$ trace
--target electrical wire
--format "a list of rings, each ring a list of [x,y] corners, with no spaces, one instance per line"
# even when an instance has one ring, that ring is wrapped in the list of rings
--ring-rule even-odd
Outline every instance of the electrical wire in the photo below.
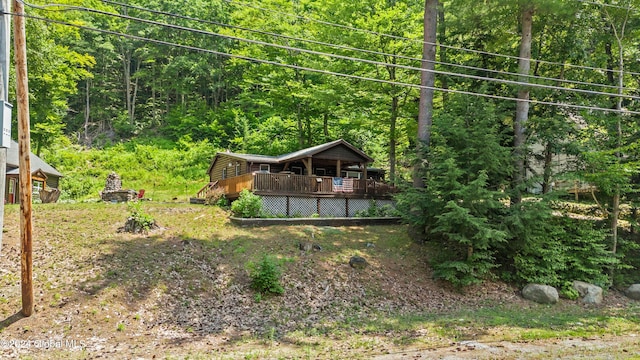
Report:
[[[129,8],[161,15],[183,19],[208,24],[226,27],[259,34],[303,42],[346,50],[407,60],[421,62],[426,62],[446,66],[463,68],[469,70],[480,71],[517,77],[526,77],[532,79],[537,79],[556,82],[605,88],[618,89],[618,86],[578,81],[567,79],[562,79],[525,74],[521,74],[504,71],[495,70],[453,63],[449,63],[440,61],[426,60],[419,58],[381,52],[330,43],[280,34],[214,21],[201,19],[178,14],[155,10],[108,0],[100,0],[105,3]]]
[[[372,60],[316,51],[250,39],[203,30],[149,20],[85,7],[70,6],[66,8],[78,10],[140,22],[153,25],[204,35],[215,36],[226,39],[240,41],[258,45],[267,46],[291,51],[295,51],[308,54],[328,57],[379,66],[390,67],[412,71],[426,72],[481,81],[486,81],[504,84],[559,91],[568,91],[593,95],[602,95],[612,97],[619,97],[636,100],[640,100],[640,97],[626,94],[609,93],[591,90],[575,88],[568,88],[551,85],[547,85],[510,80],[495,78],[437,70],[429,70],[418,67],[397,64],[393,64]],[[36,8],[42,8],[36,5],[29,4],[24,1],[25,5]],[[54,6],[52,3],[48,6]]]
[[[617,5],[601,3],[583,0],[573,0],[575,1],[587,4],[601,6],[601,7],[605,7],[621,9],[636,12],[638,12],[638,10],[634,8],[629,7],[625,7]]]
[[[454,50],[469,52],[484,55],[507,58],[517,60],[522,60],[523,58],[516,56],[471,49],[424,41],[423,39],[416,39],[393,35],[354,27],[330,22],[313,18],[279,11],[271,9],[265,8],[235,0],[222,0],[229,3],[256,9],[257,10],[271,12],[273,13],[319,23],[325,25],[336,27],[348,30],[361,32],[373,35],[386,37],[398,40],[404,40],[437,46]],[[555,62],[536,59],[527,59],[542,64],[571,67],[581,69],[617,73],[617,70],[564,63]],[[638,72],[625,72],[625,74],[634,75],[640,75]]]
[[[92,31],[147,42],[154,43],[167,46],[180,48],[222,56],[258,63],[279,66],[299,70],[360,80],[369,81],[386,84],[421,89],[428,89],[437,91],[482,97],[503,100],[527,102],[531,104],[557,106],[567,108],[628,114],[640,115],[640,111],[633,111],[624,109],[618,110],[592,106],[559,103],[547,101],[533,100],[526,100],[503,96],[470,92],[470,91],[448,89],[412,84],[342,73],[326,70],[281,63],[274,61],[254,58],[237,54],[233,54],[207,49],[160,40],[108,30],[91,27],[27,14],[2,13],[6,15],[21,16],[37,20],[73,27],[84,30]]]

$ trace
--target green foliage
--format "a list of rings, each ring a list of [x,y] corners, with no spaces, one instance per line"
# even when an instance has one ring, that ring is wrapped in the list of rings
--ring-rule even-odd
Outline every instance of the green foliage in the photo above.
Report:
[[[458,286],[464,286],[477,283],[488,276],[491,270],[497,266],[493,255],[497,244],[505,241],[507,234],[496,226],[495,221],[491,219],[493,210],[502,206],[486,188],[486,173],[481,173],[479,177],[466,186],[460,186],[455,192],[459,200],[449,200],[440,213],[436,215],[431,234],[441,244],[442,254],[438,257],[439,261],[433,264],[434,275],[449,281]]]
[[[593,283],[605,288],[612,284],[608,274],[611,267],[619,266],[620,261],[608,249],[608,236],[606,231],[598,228],[593,222],[555,215],[551,214],[551,209],[546,202],[526,202],[515,208],[504,221],[513,239],[501,254],[507,270],[512,270],[516,276],[510,276],[510,280],[520,283],[540,283],[561,288],[567,288],[567,284],[577,280]]]
[[[468,103],[462,99],[456,99],[449,110],[434,118],[434,130],[433,145],[428,155],[430,166],[426,170],[424,178],[427,185],[425,189],[409,189],[397,197],[397,207],[405,220],[415,228],[423,230],[427,241],[433,244],[434,255],[431,262],[436,277],[443,278],[460,287],[479,282],[491,275],[491,270],[498,266],[494,256],[498,246],[508,240],[508,233],[502,228],[502,218],[507,208],[500,200],[506,196],[497,189],[507,181],[509,173],[509,150],[501,144],[503,140],[497,123],[493,118],[493,106],[489,103]]]
[[[134,230],[131,232],[149,231],[152,227],[156,226],[156,221],[153,217],[142,210],[142,203],[138,201],[135,201],[127,203],[127,208],[129,211],[129,216],[127,219],[127,226]]]
[[[564,230],[553,215],[548,203],[540,201],[526,201],[516,206],[513,206],[504,220],[504,225],[510,235],[511,240],[501,250],[500,259],[505,266],[502,276],[515,283],[539,283],[557,287],[562,283],[561,272],[567,270],[566,245],[561,242]]]
[[[398,216],[398,211],[392,205],[388,204],[381,206],[377,206],[375,201],[371,200],[368,208],[364,210],[360,210],[355,213],[355,217],[394,217]]]
[[[607,230],[599,229],[591,222],[585,221],[578,221],[564,217],[557,219],[565,230],[563,234],[562,242],[565,244],[567,253],[567,268],[562,274],[562,278],[566,280],[580,280],[596,284],[604,288],[608,288],[611,284],[611,280],[608,275],[610,269],[615,268],[620,262],[616,255],[612,254],[609,248],[609,236]]]
[[[80,146],[61,144],[46,150],[41,157],[65,175],[60,181],[61,201],[84,200],[98,197],[98,193],[104,188],[106,177],[112,171],[117,173],[121,178],[125,189],[146,189],[146,197],[162,200],[169,200],[178,196],[192,196],[203,184],[207,168],[217,149],[206,141],[194,143],[184,136],[178,143],[167,143],[157,139],[139,139],[101,149],[87,149]]]
[[[231,211],[233,215],[237,217],[248,218],[254,218],[261,217],[262,213],[262,200],[260,196],[254,194],[248,190],[245,189],[240,192],[239,198],[232,203],[231,207]]]
[[[579,298],[580,296],[578,292],[573,286],[573,282],[569,281],[565,281],[560,288],[560,295],[561,295],[566,298],[571,300],[575,300]]]
[[[260,261],[256,263],[252,262],[248,263],[249,274],[251,279],[251,287],[260,294],[273,294],[280,295],[284,293],[284,289],[280,282],[281,273],[282,273],[280,266],[279,261],[271,256],[264,254]],[[256,300],[261,299],[261,295]]]

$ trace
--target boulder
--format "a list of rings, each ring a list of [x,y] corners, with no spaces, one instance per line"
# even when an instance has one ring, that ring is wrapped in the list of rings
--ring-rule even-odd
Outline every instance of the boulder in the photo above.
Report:
[[[523,297],[528,300],[543,304],[553,304],[559,301],[559,296],[557,291],[554,287],[546,285],[536,284],[527,284],[522,291]]]
[[[582,302],[586,304],[600,304],[603,299],[603,289],[600,287],[595,285],[580,281],[573,281],[573,287],[579,294],[582,298]]]
[[[366,259],[363,258],[358,256],[354,256],[350,258],[349,265],[353,268],[357,269],[361,269],[365,268],[368,264],[366,260]]]
[[[636,300],[640,300],[640,284],[633,284],[625,291],[625,295],[630,298]]]

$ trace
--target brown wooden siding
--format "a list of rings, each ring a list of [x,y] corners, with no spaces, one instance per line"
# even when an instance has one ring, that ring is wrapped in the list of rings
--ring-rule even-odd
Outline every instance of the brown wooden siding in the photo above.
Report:
[[[58,188],[59,186],[59,178],[51,175],[50,174],[46,181],[46,186],[49,188]]]
[[[214,161],[215,162],[209,174],[210,180],[211,182],[223,179],[222,178],[223,169],[227,167],[227,178],[236,176],[235,173],[235,164],[238,163],[240,164],[240,175],[246,174],[247,165],[245,161],[228,155],[223,154],[219,154]],[[233,164],[229,167],[229,163]]]

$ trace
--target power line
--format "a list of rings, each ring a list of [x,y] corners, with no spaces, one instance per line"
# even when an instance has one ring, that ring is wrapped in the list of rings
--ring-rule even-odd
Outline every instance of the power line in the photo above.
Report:
[[[417,84],[412,84],[342,73],[326,70],[311,68],[295,65],[281,63],[269,60],[259,59],[246,56],[228,53],[160,40],[108,30],[100,29],[32,15],[8,13],[2,13],[14,16],[22,16],[33,19],[62,25],[74,27],[79,29],[98,32],[151,43],[180,48],[222,56],[239,59],[251,62],[278,66],[305,71],[354,79],[382,83],[386,84],[406,87],[431,89],[437,91],[482,97],[502,100],[517,101],[526,101],[532,104],[556,106],[568,108],[639,115],[640,111],[622,110],[603,108],[599,107],[534,100],[524,100],[503,96],[478,93],[467,91],[424,86]]]
[[[523,58],[516,56],[458,47],[437,43],[427,42],[421,39],[416,39],[393,35],[354,27],[330,22],[309,17],[283,12],[254,5],[235,0],[223,0],[226,2],[263,11],[265,11],[309,21],[316,22],[321,24],[349,30],[361,32],[373,35],[386,37],[398,40],[405,40],[442,47],[454,50],[469,52],[483,55],[487,55],[499,57],[503,57],[516,60],[520,60]],[[580,69],[601,71],[606,72],[617,72],[619,71],[609,69],[564,63],[555,62],[536,59],[528,59],[531,61],[551,65],[572,67]],[[640,73],[634,72],[625,72],[625,74],[636,75],[640,75]]]
[[[363,63],[378,66],[391,67],[413,71],[428,71],[437,74],[465,78],[474,80],[494,82],[504,84],[560,91],[568,91],[586,94],[625,98],[637,100],[640,100],[638,96],[613,93],[608,93],[597,91],[575,88],[569,88],[510,80],[495,78],[437,70],[426,70],[418,67],[387,63],[378,61],[335,54],[299,48],[285,45],[275,44],[263,41],[250,39],[203,30],[149,20],[85,7],[69,7],[67,8],[90,12],[103,15],[111,16],[174,29],[204,35],[210,35],[228,39],[277,48],[285,50],[296,51],[313,55],[330,57],[345,60]],[[27,4],[36,8],[40,6]],[[47,6],[55,6],[53,3]]]
[[[443,62],[439,61],[425,60],[418,58],[358,48],[314,40],[279,34],[215,21],[201,19],[182,15],[168,12],[155,10],[108,0],[101,0],[106,3],[162,15],[179,18],[202,23],[216,25],[269,36],[298,41],[340,49],[396,58],[399,59],[423,62],[423,61],[440,65],[456,67],[473,70],[520,77],[523,76],[528,78],[580,85],[592,86],[605,88],[618,89],[617,86],[595,83],[585,82],[567,79],[562,79],[525,74],[521,74],[503,71],[488,69],[460,64]]]
[[[638,10],[634,8],[631,8],[631,6],[627,7],[620,6],[618,5],[608,4],[590,1],[582,0],[573,0],[575,1],[587,4],[595,5],[603,7],[615,8],[620,9],[636,12],[638,12]]]

